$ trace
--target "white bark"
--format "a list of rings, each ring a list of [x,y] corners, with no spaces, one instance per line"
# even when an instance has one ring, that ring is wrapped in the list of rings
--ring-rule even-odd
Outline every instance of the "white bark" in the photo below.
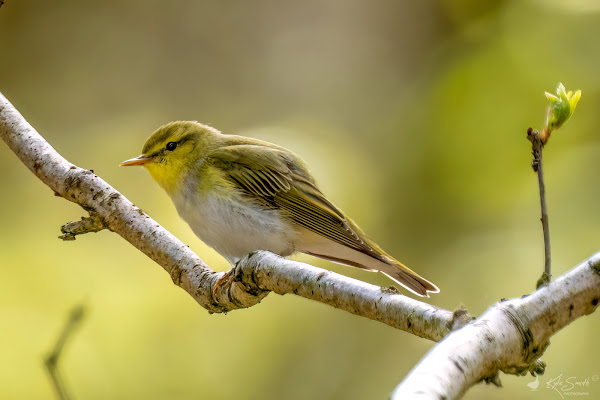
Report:
[[[422,337],[437,341],[444,337],[452,327],[463,323],[469,316],[450,312],[384,289],[305,264],[287,260],[266,252],[257,252],[244,259],[230,272],[234,281],[233,285],[215,285],[224,274],[213,271],[185,245],[93,172],[75,166],[60,155],[45,141],[4,96],[0,95],[0,136],[25,165],[42,181],[58,195],[81,206],[90,213],[90,217],[63,227],[63,239],[74,239],[75,235],[105,228],[117,233],[169,272],[173,281],[192,296],[199,304],[211,312],[225,312],[255,305],[271,291],[281,294],[292,293],[333,306],[364,317],[379,321]]]
[[[458,330],[451,333],[432,349],[415,367],[393,393],[392,399],[453,399],[461,397],[471,386],[483,379],[498,383],[498,371],[522,375],[528,371],[537,372],[544,369],[538,360],[548,345],[552,335],[576,319],[594,312],[600,298],[600,254],[599,252],[559,278],[528,296],[497,303],[480,317]]]

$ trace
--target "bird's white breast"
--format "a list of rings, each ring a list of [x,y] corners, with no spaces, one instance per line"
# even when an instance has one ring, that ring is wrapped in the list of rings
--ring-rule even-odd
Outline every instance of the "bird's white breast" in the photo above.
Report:
[[[283,256],[291,255],[295,250],[293,243],[297,234],[290,222],[283,220],[277,210],[265,209],[240,197],[236,201],[216,194],[196,195],[190,196],[183,191],[172,196],[179,215],[188,223],[196,235],[204,242],[225,257],[230,263],[234,263],[248,254],[257,250],[267,250]]]

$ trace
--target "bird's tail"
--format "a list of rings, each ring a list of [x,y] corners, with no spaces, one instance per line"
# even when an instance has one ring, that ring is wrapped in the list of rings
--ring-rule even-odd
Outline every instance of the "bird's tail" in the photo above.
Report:
[[[428,293],[436,293],[440,291],[437,286],[422,277],[386,253],[374,243],[366,239],[362,239],[361,243],[363,247],[362,251],[328,239],[320,235],[306,230],[300,237],[296,244],[296,250],[321,258],[335,262],[352,266],[372,271],[380,271],[408,290],[420,296],[429,297]]]

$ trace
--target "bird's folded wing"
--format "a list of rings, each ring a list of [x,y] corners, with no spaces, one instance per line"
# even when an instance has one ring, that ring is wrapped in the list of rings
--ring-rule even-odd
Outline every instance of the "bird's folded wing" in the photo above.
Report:
[[[292,221],[300,226],[336,242],[354,249],[386,263],[390,261],[379,247],[365,237],[363,232],[336,207],[324,197],[307,171],[302,161],[293,154],[274,148],[257,145],[234,145],[221,148],[210,154],[206,161],[218,168],[247,195],[260,204],[286,212]]]

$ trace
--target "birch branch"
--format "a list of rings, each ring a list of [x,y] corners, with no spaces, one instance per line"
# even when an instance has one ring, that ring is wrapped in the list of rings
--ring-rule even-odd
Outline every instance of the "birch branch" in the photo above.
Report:
[[[228,273],[233,285],[216,285],[225,273],[212,271],[195,253],[120,193],[91,171],[75,166],[60,155],[34,129],[4,96],[0,93],[0,136],[23,163],[44,183],[58,195],[83,207],[91,215],[75,223],[63,225],[63,239],[72,240],[76,235],[105,228],[118,234],[169,272],[173,282],[187,292],[203,307],[211,312],[220,313],[253,306],[258,303],[271,291],[281,294],[291,293],[330,305],[357,315],[372,319],[430,340],[439,341],[452,329],[467,322],[470,318],[465,311],[453,313],[404,296],[385,289],[302,263],[288,260],[267,252],[256,252],[243,259]]]
[[[462,328],[450,334],[430,351],[415,367],[393,393],[392,399],[453,399],[461,397],[470,387],[482,380],[499,384],[498,371],[512,374],[541,373],[544,367],[539,358],[548,346],[550,337],[558,331],[575,320],[596,310],[600,297],[600,251],[557,279],[528,296],[497,303],[477,319]]]

